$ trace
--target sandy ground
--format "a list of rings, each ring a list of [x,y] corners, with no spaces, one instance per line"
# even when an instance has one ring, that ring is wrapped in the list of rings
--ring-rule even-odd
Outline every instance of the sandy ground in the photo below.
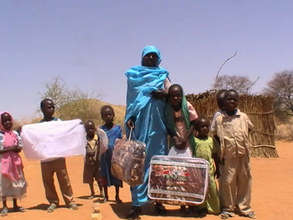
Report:
[[[47,213],[46,209],[48,205],[46,200],[41,178],[40,167],[39,162],[33,161],[27,161],[24,157],[25,174],[29,185],[27,195],[21,202],[21,205],[27,210],[23,213],[11,213],[2,219],[17,220],[15,219],[24,220],[48,220],[46,219],[63,220],[67,219],[74,220],[84,220],[91,219],[91,214],[94,202],[99,205],[103,219],[108,220],[123,219],[131,205],[129,186],[125,183],[121,193],[122,204],[116,204],[114,201],[114,187],[109,188],[110,201],[103,204],[97,203],[98,198],[91,200],[88,199],[89,190],[88,185],[82,183],[83,160],[81,157],[67,158],[67,166],[74,192],[75,200],[80,208],[76,211],[70,210],[65,207],[61,198],[61,207],[52,213]],[[293,167],[292,163],[293,157],[293,143],[278,142],[277,147],[280,158],[273,159],[253,158],[251,161],[253,179],[252,206],[259,220],[289,220],[293,219]],[[161,219],[167,220],[180,219],[186,219],[186,217],[181,216],[177,206],[167,206],[168,212],[166,216],[162,217],[154,215],[150,207],[146,207],[143,211],[142,220]],[[204,219],[221,219],[217,216],[207,215]],[[247,219],[237,216],[230,219],[236,220]],[[187,219],[196,219],[192,216]],[[11,206],[10,200],[7,206]]]

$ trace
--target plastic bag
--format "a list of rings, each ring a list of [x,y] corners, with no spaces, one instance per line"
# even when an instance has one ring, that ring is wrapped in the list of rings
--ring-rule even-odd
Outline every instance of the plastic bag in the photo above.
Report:
[[[161,156],[153,156],[151,160],[150,172],[150,176],[148,186],[148,195],[150,199],[163,203],[175,205],[198,205],[204,202],[207,192],[208,186],[209,172],[209,164],[206,160],[199,158],[183,157]]]
[[[143,142],[131,140],[130,139],[116,139],[115,146],[113,152],[111,164],[111,171],[112,175],[121,180],[122,180],[131,186],[135,186],[143,183],[144,177],[144,173],[145,151],[145,145]]]

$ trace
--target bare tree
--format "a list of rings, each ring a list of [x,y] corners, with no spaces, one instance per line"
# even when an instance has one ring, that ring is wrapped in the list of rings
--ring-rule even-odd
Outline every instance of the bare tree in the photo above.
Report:
[[[96,109],[93,103],[99,96],[92,93],[88,93],[84,92],[77,88],[75,89],[68,89],[64,81],[59,77],[55,77],[50,83],[46,83],[44,92],[41,93],[41,99],[47,98],[51,98],[55,104],[56,110],[56,115],[61,118],[67,120],[77,118],[84,120],[93,119],[99,118],[99,109]]]
[[[272,80],[268,82],[267,86],[264,91],[265,94],[273,96],[275,99],[275,109],[281,111],[286,111],[291,114],[293,113],[293,71],[285,71],[276,73],[275,74]]]
[[[51,81],[45,84],[45,91],[41,93],[41,99],[47,98],[51,98],[55,104],[56,109],[58,109],[62,106],[69,102],[70,102],[70,97],[69,92],[65,85],[64,81],[59,77],[56,77]]]
[[[218,90],[223,89],[233,89],[237,91],[242,94],[246,94],[250,92],[250,90],[255,83],[257,81],[252,82],[249,78],[245,76],[227,75],[221,75],[216,78],[214,84],[213,83],[213,88]]]

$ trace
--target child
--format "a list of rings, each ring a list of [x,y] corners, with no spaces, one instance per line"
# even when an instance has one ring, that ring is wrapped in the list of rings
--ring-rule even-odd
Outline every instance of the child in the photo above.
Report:
[[[200,118],[196,120],[196,125],[195,129],[197,130],[198,134],[195,138],[196,148],[195,157],[202,158],[208,161],[210,165],[209,176],[209,185],[208,192],[205,203],[201,205],[198,211],[200,216],[204,216],[208,213],[213,214],[220,214],[220,205],[218,192],[216,183],[215,178],[216,170],[217,166],[214,163],[218,161],[217,158],[218,152],[213,142],[212,138],[208,136],[210,123],[206,118]]]
[[[97,130],[93,121],[89,120],[85,123],[85,128],[87,135],[87,139],[88,141],[86,147],[86,153],[84,166],[83,179],[83,183],[88,183],[90,188],[91,194],[89,198],[90,199],[94,198],[95,194],[93,184],[95,179],[98,184],[100,191],[101,195],[103,195],[102,188],[104,188],[104,200],[108,200],[108,195],[106,183],[105,179],[101,178],[101,156],[106,152],[108,140],[106,134],[100,129]]]
[[[169,156],[175,156],[192,157],[195,146],[194,137],[193,139],[194,122],[198,117],[196,112],[192,105],[186,100],[183,90],[181,86],[177,84],[170,85],[168,92],[168,103],[166,109],[166,126],[170,135],[172,139],[171,141],[174,146],[170,149]],[[185,206],[181,206],[181,211],[185,213]]]
[[[21,158],[18,153],[22,150],[22,142],[20,137],[17,132],[12,130],[13,122],[12,116],[9,113],[5,112],[0,114],[0,168],[1,172],[0,177],[0,198],[2,198],[3,206],[1,213],[2,217],[8,214],[8,209],[6,200],[8,196],[13,198],[13,211],[23,211],[25,210],[17,205],[17,198],[23,197],[26,192],[27,185],[24,177],[23,170],[23,166]]]
[[[214,133],[219,138],[221,146],[221,153],[220,157],[221,161],[221,174],[219,183],[220,185],[220,198],[222,209],[221,217],[223,220],[233,216],[236,211],[239,215],[255,219],[255,214],[251,209],[250,203],[251,197],[251,176],[249,162],[249,149],[248,151],[249,143],[248,134],[253,125],[246,114],[237,109],[239,97],[238,93],[234,90],[228,90],[225,95],[224,104],[225,111],[218,115],[215,122],[215,128]]]
[[[198,117],[196,112],[192,105],[187,101],[184,95],[183,90],[181,86],[177,84],[174,84],[170,86],[168,93],[168,103],[166,109],[166,125],[169,133],[172,139],[174,145],[171,149],[169,153],[170,156],[188,156],[192,157],[195,146],[194,140],[193,138],[194,122]]]
[[[59,203],[59,199],[55,188],[54,181],[54,173],[56,173],[62,194],[64,200],[66,204],[69,209],[77,210],[78,209],[77,205],[73,201],[73,194],[66,166],[65,158],[61,157],[62,158],[52,158],[41,161],[41,168],[43,183],[45,189],[46,197],[50,204],[47,210],[50,213],[55,210]],[[60,119],[53,117],[55,109],[55,106],[52,100],[48,98],[46,98],[41,101],[40,106],[42,112],[44,117],[40,122],[44,122],[55,121],[60,120]]]
[[[115,141],[118,138],[122,138],[122,130],[120,126],[119,125],[115,125],[113,122],[115,116],[114,109],[109,105],[104,105],[101,109],[101,116],[105,124],[104,125],[100,127],[103,131],[105,131],[108,137],[109,142],[108,143],[108,149],[103,161],[102,168],[102,174],[107,180],[107,185],[109,186],[114,185],[115,187],[116,194],[115,199],[117,203],[121,203],[121,200],[119,196],[119,187],[122,187],[122,181],[112,176],[111,171],[111,166],[112,154],[114,149]]]

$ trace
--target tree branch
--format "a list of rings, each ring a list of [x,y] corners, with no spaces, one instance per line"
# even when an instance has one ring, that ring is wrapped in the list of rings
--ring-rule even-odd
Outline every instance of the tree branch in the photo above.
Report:
[[[217,72],[216,79],[217,80],[221,70],[222,70],[223,66],[233,58],[237,55],[238,52],[236,50],[233,55],[225,60],[220,67]]]
[[[252,88],[260,78],[261,77],[257,76],[256,80],[252,82],[248,88],[248,90]]]

